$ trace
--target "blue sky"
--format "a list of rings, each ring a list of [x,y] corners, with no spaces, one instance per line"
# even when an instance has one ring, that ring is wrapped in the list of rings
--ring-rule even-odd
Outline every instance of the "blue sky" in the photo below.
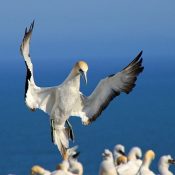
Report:
[[[1,57],[5,60],[7,59],[2,54],[14,52],[17,50],[21,41],[25,27],[30,25],[30,24],[34,18],[36,22],[32,42],[32,51],[34,56],[41,60],[44,55],[48,58],[45,59],[79,59],[84,58],[93,59],[97,59],[105,57],[128,57],[135,54],[142,49],[143,49],[148,57],[157,56],[163,60],[166,55],[166,59],[174,55],[175,25],[174,19],[175,13],[174,9],[175,3],[173,0],[164,1],[156,0],[149,0],[145,1],[141,0],[126,1],[116,0],[91,0],[85,1],[79,0],[69,1],[71,0],[35,1],[21,1],[23,0],[11,1],[7,0],[2,3],[0,8],[1,24],[1,28],[0,39],[1,37],[0,47],[4,49],[1,52]],[[44,50],[44,54],[42,52]]]

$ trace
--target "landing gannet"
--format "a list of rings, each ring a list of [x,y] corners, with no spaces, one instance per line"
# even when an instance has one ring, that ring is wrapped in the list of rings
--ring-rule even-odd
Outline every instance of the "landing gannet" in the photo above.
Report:
[[[140,148],[138,147],[134,147],[129,151],[128,158],[128,162],[126,164],[119,166],[116,167],[117,169],[118,174],[121,175],[135,175],[138,171],[142,163],[143,162],[139,159],[142,157],[142,153]]]
[[[164,155],[166,156],[162,156],[159,161],[158,166],[158,170],[159,168],[160,175],[174,175],[172,174],[174,173],[170,172],[169,167],[171,164],[175,164],[175,160],[169,155]]]
[[[140,168],[137,174],[135,175],[155,175],[154,172],[152,172],[149,168],[151,163],[154,158],[155,160],[155,155],[154,151],[150,150],[149,150],[145,153],[144,158],[144,159]]]
[[[106,148],[103,154],[102,153],[103,159],[103,160],[100,166],[99,175],[117,175],[116,169],[114,163],[113,155],[112,155],[111,151],[110,151],[107,149]]]
[[[23,40],[20,49],[25,61],[27,72],[25,88],[25,101],[27,106],[33,111],[38,108],[42,110],[46,113],[50,115],[51,131],[52,139],[53,143],[57,145],[60,152],[63,157],[64,157],[65,150],[69,147],[69,139],[73,139],[73,132],[70,124],[68,120],[70,116],[79,116],[81,119],[83,124],[87,125],[91,123],[96,120],[114,97],[118,96],[122,92],[129,94],[132,90],[134,88],[137,77],[143,70],[142,63],[142,57],[141,59],[142,52],[140,52],[132,62],[121,71],[115,74],[109,76],[101,80],[91,95],[87,97],[80,92],[80,76],[82,76],[87,84],[87,76],[88,66],[86,62],[82,61],[78,61],[74,66],[72,70],[68,76],[63,83],[58,86],[46,88],[44,87],[38,87],[35,83],[33,73],[33,64],[32,64],[29,52],[29,46],[34,25],[34,21],[28,29],[26,28]]]

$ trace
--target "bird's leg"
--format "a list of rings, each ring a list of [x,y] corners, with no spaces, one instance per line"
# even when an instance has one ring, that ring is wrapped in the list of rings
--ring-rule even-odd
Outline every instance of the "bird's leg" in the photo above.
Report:
[[[66,120],[66,123],[68,127],[69,131],[69,136],[72,141],[74,141],[74,134],[72,126],[68,120]]]
[[[55,139],[54,135],[55,129],[54,124],[54,120],[52,119],[50,120],[51,134],[51,138],[53,143],[55,143],[55,140],[54,137]]]

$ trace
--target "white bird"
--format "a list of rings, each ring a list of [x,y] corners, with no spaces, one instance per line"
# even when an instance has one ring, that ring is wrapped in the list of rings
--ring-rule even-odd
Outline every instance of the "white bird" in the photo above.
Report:
[[[154,158],[155,160],[155,155],[154,151],[150,150],[149,150],[145,153],[144,158],[142,164],[137,174],[135,175],[155,175],[155,173],[154,172],[149,169],[151,168],[149,168],[151,163]]]
[[[143,162],[139,159],[142,157],[142,152],[140,148],[138,147],[133,147],[130,151],[127,158],[128,162],[122,165],[117,166],[116,168],[119,175],[135,175],[138,171],[142,163]]]
[[[120,156],[126,156],[125,151],[125,147],[123,145],[119,144],[117,144],[114,148],[113,153],[114,157],[114,161],[115,165],[117,165],[117,161]]]
[[[70,165],[69,171],[73,173],[73,174],[82,175],[83,175],[83,166],[78,160],[79,152],[77,152],[77,153],[71,156],[71,158],[70,156],[68,160],[69,162],[69,167]]]
[[[78,61],[74,66],[72,70],[68,76],[63,83],[58,86],[51,87],[47,88],[43,87],[38,87],[35,83],[33,73],[33,64],[32,64],[29,52],[29,46],[34,25],[34,21],[28,30],[26,27],[25,33],[20,49],[25,61],[27,72],[25,88],[25,101],[27,106],[33,111],[38,108],[42,110],[50,116],[51,126],[52,139],[53,143],[57,145],[60,152],[63,157],[64,157],[65,150],[69,147],[69,139],[73,139],[73,133],[72,128],[68,120],[70,116],[79,116],[81,119],[83,124],[87,125],[96,120],[97,118],[108,105],[113,98],[117,96],[122,92],[129,94],[132,90],[135,85],[137,78],[138,74],[143,71],[142,62],[142,57],[141,59],[142,52],[140,52],[134,60],[127,66],[121,71],[115,74],[109,76],[101,80],[91,95],[87,97],[80,92],[80,75],[84,78],[87,84],[87,76],[88,66],[86,62],[82,61]]]
[[[29,174],[34,175],[39,175],[37,174],[42,175],[51,175],[51,172],[47,170],[46,170],[40,166],[38,165],[36,165],[31,168],[31,173]]]
[[[69,172],[70,172],[77,175],[82,175],[83,173],[83,165],[78,161],[78,157],[80,153],[81,152],[77,152],[77,150],[78,146],[75,146],[67,150],[64,159],[65,157],[65,159],[69,164]],[[60,166],[59,164],[58,168]]]
[[[63,162],[59,164],[56,171],[52,172],[52,174],[50,175],[75,175],[73,174],[69,171],[69,166],[70,166],[68,161],[66,160],[63,161]]]
[[[133,147],[128,154],[128,161],[132,161],[133,162],[139,167],[141,166],[142,162],[141,158],[142,156],[142,152],[140,148],[138,147]]]
[[[48,170],[47,170],[42,167],[38,165],[33,166],[31,169],[31,175],[75,175],[70,172],[69,171],[69,162],[66,160],[65,160],[63,161],[57,166],[57,170],[56,170],[52,172]]]
[[[116,168],[118,169],[120,167],[127,163],[127,161],[128,161],[126,156],[120,156],[119,158],[118,156]]]
[[[113,157],[112,152],[107,149],[106,148],[103,154],[102,153],[103,158],[103,162],[102,160],[99,171],[99,175],[117,175],[116,169],[114,164],[114,160]]]
[[[175,160],[169,155],[164,155],[166,156],[162,156],[159,161],[158,165],[158,169],[160,173],[160,175],[174,175],[172,174],[174,173],[170,172],[169,167],[171,164],[175,164]]]

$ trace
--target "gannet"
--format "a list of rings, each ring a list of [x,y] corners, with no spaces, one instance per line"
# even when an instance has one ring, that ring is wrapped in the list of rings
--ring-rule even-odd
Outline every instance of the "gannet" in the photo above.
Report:
[[[82,175],[83,175],[83,166],[81,162],[79,162],[75,156],[74,154],[73,158],[69,159],[69,162],[70,166],[69,171],[73,173],[73,174]]]
[[[52,172],[48,170],[47,170],[42,167],[38,165],[33,166],[31,169],[31,175],[73,175],[72,173],[68,171],[69,167],[69,165],[68,161],[64,160],[65,161],[61,162],[57,168],[58,169]]]
[[[69,157],[68,162],[69,160],[69,171],[73,173],[73,174],[82,175],[83,175],[83,165],[78,161],[78,157],[80,153],[81,152],[76,152],[76,153],[70,156]]]
[[[141,156],[142,158],[142,152],[140,148],[138,147],[135,147],[131,148],[131,149],[128,154],[128,161],[134,162],[135,163],[140,167],[142,163]]]
[[[122,155],[118,157],[117,160],[116,164],[115,164],[117,171],[118,169],[119,168],[126,164],[127,162],[127,157]],[[115,163],[115,162],[114,161],[114,163]]]
[[[158,169],[160,173],[160,175],[174,175],[172,174],[174,173],[170,172],[169,167],[171,164],[175,164],[175,160],[169,155],[164,155],[166,156],[162,156],[159,161],[158,165]]]
[[[117,175],[120,175],[118,170],[122,168],[122,167],[126,167],[125,166],[127,163],[127,157],[122,155],[117,158],[117,162],[116,162],[115,166],[117,173]],[[125,170],[126,169],[124,169],[124,170]]]
[[[67,149],[67,150],[64,157],[65,162],[67,161],[69,165],[69,170],[68,168],[69,172],[70,172],[77,175],[82,175],[83,173],[83,165],[78,161],[78,157],[80,153],[81,152],[77,152],[77,150],[78,146],[75,146],[69,149]],[[59,164],[56,169],[60,169],[59,166],[60,168],[60,164]]]
[[[51,172],[47,170],[46,170],[40,166],[38,165],[36,165],[32,167],[31,170],[31,175],[39,175],[37,174],[42,175],[51,175]]]
[[[29,109],[33,111],[38,108],[42,110],[50,116],[51,130],[51,134],[53,143],[57,145],[60,152],[63,157],[64,157],[65,150],[69,147],[69,139],[73,139],[73,133],[72,128],[68,120],[70,116],[77,116],[81,118],[83,124],[87,125],[91,123],[96,120],[114,97],[118,96],[122,92],[129,94],[132,90],[134,88],[137,77],[143,70],[142,63],[142,50],[131,63],[118,73],[109,76],[101,80],[91,95],[87,97],[80,92],[80,76],[82,76],[87,84],[87,76],[88,66],[85,61],[79,61],[74,65],[72,70],[68,76],[63,83],[57,86],[51,87],[38,87],[35,83],[33,73],[33,65],[31,61],[29,49],[30,41],[34,25],[34,21],[28,29],[26,28],[23,40],[20,49],[21,53],[24,58],[25,63],[27,71],[25,89],[25,102]]]
[[[73,175],[69,170],[69,162],[66,160],[63,161],[63,162],[58,165],[57,170],[52,173],[51,175]]]
[[[116,168],[119,175],[135,175],[138,171],[142,163],[143,162],[139,159],[142,157],[142,153],[140,148],[138,147],[133,147],[129,152],[129,153],[127,158],[128,162],[120,166],[117,166]]]
[[[126,156],[125,151],[125,147],[123,145],[119,144],[117,144],[114,148],[113,153],[114,157],[114,161],[115,165],[117,165],[117,161],[120,156]]]
[[[99,171],[99,175],[117,175],[116,169],[114,164],[114,160],[113,157],[112,152],[107,149],[106,148],[103,154],[102,153],[103,158],[103,162],[102,160]]]
[[[151,163],[154,158],[155,160],[155,155],[154,151],[150,150],[149,150],[145,153],[144,158],[142,164],[137,174],[135,175],[155,175],[154,172],[152,172],[149,168]]]

